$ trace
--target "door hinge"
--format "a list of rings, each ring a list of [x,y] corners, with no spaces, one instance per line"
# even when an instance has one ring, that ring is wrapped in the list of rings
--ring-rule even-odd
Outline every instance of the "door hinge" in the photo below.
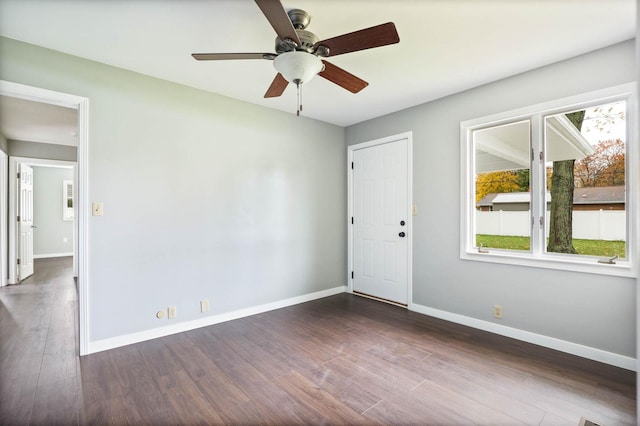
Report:
[[[20,216],[17,216],[17,221],[20,222]]]
[[[543,226],[544,222],[544,217],[542,216],[540,216],[539,219],[540,226]]]
[[[20,179],[21,175],[19,171],[17,174],[17,179]]]
[[[544,151],[541,151],[539,155],[540,162],[543,163],[544,163]]]
[[[533,162],[535,156],[534,153],[534,148],[531,148],[531,156],[530,161]]]
[[[351,278],[354,279],[354,271],[352,271],[351,274]]]
[[[17,265],[20,265],[20,260],[18,257],[17,261]]]
[[[354,224],[354,217],[351,217],[351,224]]]
[[[351,162],[351,168],[353,171],[354,167],[354,162]]]

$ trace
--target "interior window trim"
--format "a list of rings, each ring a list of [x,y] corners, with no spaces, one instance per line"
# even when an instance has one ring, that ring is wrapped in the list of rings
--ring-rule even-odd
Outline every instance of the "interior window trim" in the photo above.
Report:
[[[640,187],[638,168],[631,166],[639,164],[637,118],[638,114],[634,95],[637,87],[634,82],[604,89],[464,121],[460,123],[461,162],[460,173],[461,184],[460,241],[460,259],[466,260],[563,270],[618,276],[637,277],[638,271],[636,246],[640,243],[639,235],[638,198]],[[544,158],[540,159],[536,158],[539,152],[544,152],[544,142],[543,138],[545,117],[567,111],[587,108],[616,101],[626,101],[626,154],[625,187],[627,196],[626,201],[626,259],[616,259],[614,263],[603,262],[603,256],[575,255],[547,252],[540,242],[545,234],[545,226],[532,226],[530,251],[521,251],[475,247],[472,243],[475,232],[475,187],[473,183],[476,169],[473,136],[475,130],[527,120],[531,123],[531,145],[535,156],[530,165],[530,176],[532,192],[534,191],[534,182],[544,182],[540,175],[544,166]],[[540,194],[532,193],[532,219],[540,215]],[[537,184],[537,192],[542,191]]]

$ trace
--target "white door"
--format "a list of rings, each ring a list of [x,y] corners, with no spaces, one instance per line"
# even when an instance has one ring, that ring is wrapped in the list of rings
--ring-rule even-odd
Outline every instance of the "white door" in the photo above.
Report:
[[[33,223],[33,169],[27,165],[19,164],[19,186],[18,190],[19,220],[19,237],[18,242],[19,248],[19,274],[18,279],[22,280],[30,276],[34,273],[33,243],[34,238],[33,233],[35,227]]]
[[[407,305],[408,293],[408,199],[408,189],[407,138],[396,141],[355,150],[353,156],[353,291]]]

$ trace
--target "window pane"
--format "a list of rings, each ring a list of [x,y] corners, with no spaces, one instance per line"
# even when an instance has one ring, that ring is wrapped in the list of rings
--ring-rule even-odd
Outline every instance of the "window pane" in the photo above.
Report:
[[[63,180],[63,220],[68,221],[73,220],[74,216],[73,201],[73,181],[69,180]]]
[[[616,102],[576,111],[569,111],[545,117],[545,145],[547,186],[549,199],[546,224],[547,242],[547,252],[610,257],[617,255],[621,258],[626,258],[626,207],[625,202],[626,108],[625,102]]]
[[[475,157],[475,247],[531,251],[530,234],[530,149],[530,122],[527,120],[473,131],[473,138]]]

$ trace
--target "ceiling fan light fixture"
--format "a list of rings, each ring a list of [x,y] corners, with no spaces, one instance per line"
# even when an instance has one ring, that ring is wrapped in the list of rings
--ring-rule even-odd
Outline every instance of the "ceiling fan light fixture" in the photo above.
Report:
[[[292,51],[283,53],[277,56],[273,62],[274,68],[289,82],[296,84],[308,82],[317,74],[323,70],[324,66],[321,59],[310,53],[302,51]]]

